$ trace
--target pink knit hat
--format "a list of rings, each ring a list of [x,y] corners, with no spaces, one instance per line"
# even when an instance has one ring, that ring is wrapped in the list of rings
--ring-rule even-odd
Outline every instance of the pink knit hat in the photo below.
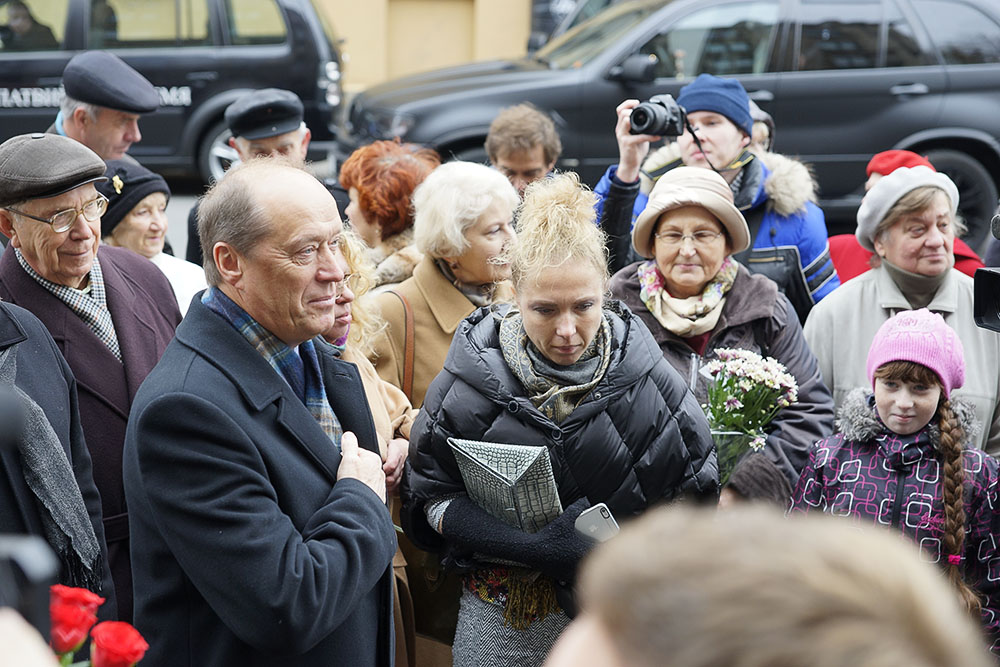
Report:
[[[880,366],[892,361],[909,361],[923,365],[934,371],[941,380],[945,397],[949,399],[951,390],[963,386],[965,378],[964,349],[955,331],[947,325],[941,315],[923,308],[918,310],[902,311],[882,324],[875,336],[868,355],[866,368],[868,377],[874,388],[874,373]]]

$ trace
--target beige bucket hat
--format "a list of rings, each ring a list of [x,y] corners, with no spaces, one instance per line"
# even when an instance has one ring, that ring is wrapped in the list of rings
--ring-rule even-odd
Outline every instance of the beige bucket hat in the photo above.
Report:
[[[657,221],[663,213],[684,206],[701,206],[714,215],[723,226],[731,241],[733,253],[740,252],[750,247],[749,229],[741,212],[735,207],[732,191],[722,176],[709,169],[694,167],[680,166],[669,171],[659,178],[651,191],[647,205],[638,218],[632,230],[632,244],[638,254],[648,259],[653,257],[652,240]]]

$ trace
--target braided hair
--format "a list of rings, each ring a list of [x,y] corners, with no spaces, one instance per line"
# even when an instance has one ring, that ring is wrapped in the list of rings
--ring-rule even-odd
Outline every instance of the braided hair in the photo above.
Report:
[[[952,408],[951,402],[942,394],[935,417],[938,421],[940,434],[938,449],[942,472],[941,496],[945,520],[942,539],[942,554],[948,560],[943,564],[947,577],[959,594],[960,600],[974,617],[979,618],[981,606],[979,595],[963,579],[962,570],[966,521],[964,503],[964,444],[966,434]],[[941,386],[941,381],[931,368],[910,361],[893,361],[880,366],[874,373],[875,378],[935,386]]]

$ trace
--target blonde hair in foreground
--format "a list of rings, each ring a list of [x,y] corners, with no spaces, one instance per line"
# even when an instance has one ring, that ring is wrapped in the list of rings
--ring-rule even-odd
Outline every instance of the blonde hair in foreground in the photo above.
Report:
[[[541,179],[528,186],[519,213],[517,224],[518,241],[511,251],[512,279],[515,289],[529,279],[535,279],[542,270],[563,266],[569,260],[590,264],[598,270],[606,283],[608,279],[605,233],[596,225],[596,195],[581,183],[577,174],[568,172]]]
[[[341,237],[341,251],[345,259],[349,276],[349,286],[355,296],[351,309],[352,324],[349,331],[347,344],[367,357],[371,353],[377,336],[386,325],[385,321],[379,316],[377,308],[372,307],[371,296],[367,294],[374,283],[374,268],[367,256],[368,248],[360,238],[351,230],[345,229]]]
[[[954,591],[932,565],[920,561],[917,549],[895,534],[822,516],[794,516],[787,519],[771,508],[751,507],[722,512],[673,508],[650,511],[594,552],[584,565],[579,588],[583,609],[605,627],[624,664],[645,667],[667,664],[676,667],[977,667],[993,664],[976,626],[960,606]]]

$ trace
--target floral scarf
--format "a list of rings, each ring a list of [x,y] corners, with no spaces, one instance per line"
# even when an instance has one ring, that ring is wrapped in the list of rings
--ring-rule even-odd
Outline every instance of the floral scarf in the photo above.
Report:
[[[529,340],[525,331],[521,314],[512,308],[500,322],[500,346],[506,363],[525,388],[533,404],[545,415],[558,424],[565,420],[603,377],[609,365],[611,356],[611,331],[607,316],[603,317],[597,334],[577,361],[569,366],[561,366],[553,363],[544,357]]]
[[[670,296],[665,287],[664,279],[653,259],[639,265],[637,272],[640,285],[640,299],[661,325],[671,332],[681,337],[686,338],[706,333],[714,329],[721,314],[727,293],[731,288],[738,271],[738,263],[731,257],[727,257],[714,278],[705,287],[701,295],[682,299]]]

